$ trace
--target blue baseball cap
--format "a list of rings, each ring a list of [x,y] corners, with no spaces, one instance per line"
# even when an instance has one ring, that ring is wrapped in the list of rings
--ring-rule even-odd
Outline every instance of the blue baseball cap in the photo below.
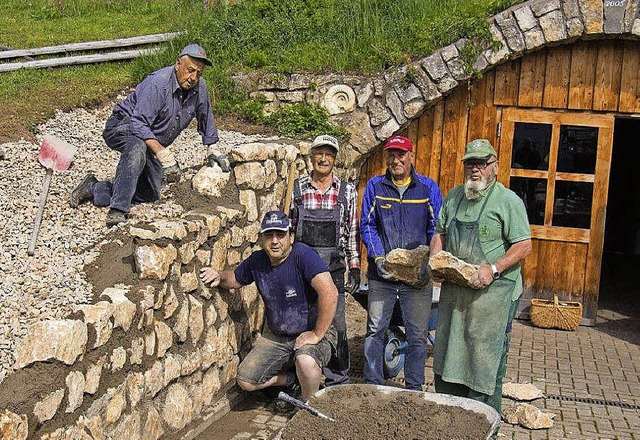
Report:
[[[287,215],[283,212],[278,210],[267,212],[263,218],[259,232],[262,233],[271,230],[285,231],[289,231],[290,227],[290,220]]]
[[[183,49],[179,55],[179,58],[187,55],[193,58],[203,61],[206,65],[211,66],[213,65],[212,60],[208,59],[205,51],[200,45],[196,44],[189,44]]]

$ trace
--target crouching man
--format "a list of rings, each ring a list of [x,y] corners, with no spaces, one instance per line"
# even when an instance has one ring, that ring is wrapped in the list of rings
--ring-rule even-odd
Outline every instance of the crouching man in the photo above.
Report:
[[[233,271],[218,271],[212,268],[201,268],[200,276],[204,283],[228,289],[239,288],[254,282],[265,304],[267,326],[238,368],[237,383],[245,391],[254,391],[273,386],[292,386],[298,379],[301,389],[301,397],[305,402],[319,389],[323,367],[327,364],[336,345],[337,335],[332,323],[336,308],[338,294],[327,267],[317,253],[305,244],[295,243],[288,218],[282,211],[269,211],[261,222],[259,239],[262,249],[253,253]],[[290,370],[295,365],[295,375]]]

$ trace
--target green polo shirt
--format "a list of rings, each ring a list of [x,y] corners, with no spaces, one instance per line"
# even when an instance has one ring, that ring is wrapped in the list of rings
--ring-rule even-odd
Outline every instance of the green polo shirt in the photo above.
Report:
[[[512,191],[506,188],[497,181],[479,221],[479,238],[482,249],[489,263],[492,264],[505,254],[511,244],[531,238],[531,234],[526,211],[523,201]],[[464,196],[464,186],[460,185],[452,189],[444,199],[435,231],[439,234],[446,235],[454,214],[457,220],[466,222],[475,221],[478,217],[490,188],[484,191],[479,199],[469,200]],[[522,291],[522,284],[520,263],[503,272],[502,276],[516,282],[512,298],[516,300]],[[456,215],[458,203],[459,207]]]

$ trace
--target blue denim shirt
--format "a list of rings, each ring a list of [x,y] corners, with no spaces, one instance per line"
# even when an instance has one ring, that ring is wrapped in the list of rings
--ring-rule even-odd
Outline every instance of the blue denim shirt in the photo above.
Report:
[[[210,145],[218,142],[218,135],[212,111],[208,91],[205,82],[201,77],[192,89],[185,91],[178,84],[174,66],[169,66],[152,73],[145,78],[124,100],[116,104],[113,112],[130,117],[130,127],[132,134],[144,140],[155,139],[165,147],[169,146],[194,118],[198,121],[197,129],[201,136],[204,145]]]

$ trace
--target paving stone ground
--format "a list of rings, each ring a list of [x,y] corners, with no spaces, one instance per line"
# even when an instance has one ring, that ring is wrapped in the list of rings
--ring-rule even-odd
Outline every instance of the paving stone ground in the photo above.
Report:
[[[554,425],[551,429],[534,431],[504,423],[497,438],[520,440],[550,440],[567,439],[590,440],[640,440],[640,348],[636,339],[608,333],[606,326],[580,327],[575,331],[548,330],[532,327],[528,321],[515,321],[513,331],[506,381],[534,384],[544,392],[546,397],[533,402],[541,410],[555,414]],[[235,409],[223,417],[197,438],[201,440],[268,440],[273,439],[294,411],[278,412],[273,400],[260,393],[254,393]],[[427,391],[434,391],[432,383],[431,356],[427,363]],[[625,319],[624,314],[609,314],[609,319]],[[241,431],[227,432],[225,427],[233,429],[242,425]],[[512,404],[511,400],[503,399],[503,407]],[[355,370],[355,382],[359,381],[359,372]],[[398,386],[398,380],[388,384]]]

